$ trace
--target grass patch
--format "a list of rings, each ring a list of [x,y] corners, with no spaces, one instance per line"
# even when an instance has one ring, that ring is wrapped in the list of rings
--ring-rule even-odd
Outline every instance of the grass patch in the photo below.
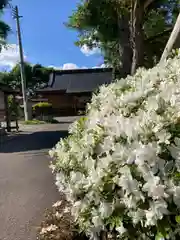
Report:
[[[28,121],[24,121],[23,124],[28,125],[32,125],[45,124],[46,122],[45,121],[35,120],[26,120]]]

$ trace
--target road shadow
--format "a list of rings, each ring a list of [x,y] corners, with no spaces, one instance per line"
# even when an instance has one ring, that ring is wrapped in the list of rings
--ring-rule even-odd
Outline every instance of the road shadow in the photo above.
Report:
[[[21,152],[36,151],[46,149],[50,149],[54,147],[57,142],[62,138],[64,138],[68,136],[68,131],[66,130],[62,131],[45,131],[37,132],[26,134],[20,134],[16,136],[12,139],[0,145],[0,153],[16,153]]]

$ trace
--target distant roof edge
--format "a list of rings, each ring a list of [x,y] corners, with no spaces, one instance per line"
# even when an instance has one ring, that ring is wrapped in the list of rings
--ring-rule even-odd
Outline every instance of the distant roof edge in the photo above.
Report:
[[[17,93],[18,91],[11,88],[7,85],[3,83],[0,83],[0,90],[6,93],[11,93],[9,94],[13,93]]]
[[[89,73],[104,72],[112,72],[113,68],[109,68],[111,67],[107,68],[86,68],[70,69],[64,69],[60,70],[62,69],[57,70],[55,69],[51,72],[53,72],[57,74],[69,74],[73,73],[71,74],[76,73]]]

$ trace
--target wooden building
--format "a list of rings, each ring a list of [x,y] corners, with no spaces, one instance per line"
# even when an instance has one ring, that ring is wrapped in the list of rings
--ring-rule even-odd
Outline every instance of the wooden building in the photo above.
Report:
[[[36,92],[36,98],[41,100],[42,99],[46,99],[50,103],[51,103],[53,107],[53,111],[54,115],[58,116],[67,115],[76,115],[81,109],[81,111],[85,110],[86,103],[90,101],[93,92],[97,90],[100,86],[104,84],[108,84],[112,82],[112,68],[95,68],[93,69],[83,69],[63,70],[55,71],[51,73],[49,82],[47,87],[40,89]]]
[[[10,114],[8,106],[8,96],[10,95],[14,96],[14,102],[15,100],[15,96],[16,92],[4,84],[0,83],[0,129],[2,129],[1,127],[1,123],[4,122],[6,123],[6,128],[9,133],[11,130],[11,121]],[[16,129],[18,128],[17,121],[16,122]]]

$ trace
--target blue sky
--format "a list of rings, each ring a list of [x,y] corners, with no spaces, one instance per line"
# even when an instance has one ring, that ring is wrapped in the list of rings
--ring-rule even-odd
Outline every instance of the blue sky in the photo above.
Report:
[[[39,63],[46,66],[55,66],[60,67],[67,63],[71,63],[75,64],[79,67],[93,67],[102,64],[102,58],[100,55],[96,54],[89,56],[87,56],[81,52],[80,48],[76,47],[73,42],[77,39],[77,32],[66,28],[63,23],[67,21],[68,17],[72,12],[76,5],[80,0],[53,0],[52,2],[48,0],[12,0],[13,6],[18,5],[19,9],[19,13],[24,17],[21,20],[21,25],[23,44],[24,51],[28,61],[34,64]],[[12,34],[9,35],[8,40],[9,44],[17,44],[16,35],[16,27],[15,22],[12,18],[12,14],[10,9],[6,9],[3,19],[11,26],[12,30]]]

